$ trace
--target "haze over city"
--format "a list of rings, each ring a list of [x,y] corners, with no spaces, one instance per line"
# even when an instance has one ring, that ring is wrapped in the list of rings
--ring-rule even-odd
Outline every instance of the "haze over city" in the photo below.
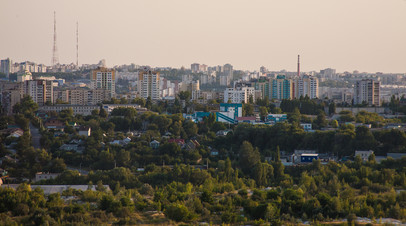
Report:
[[[406,20],[406,0],[326,0],[224,1],[192,1],[188,0],[124,1],[11,1],[5,0],[0,5],[0,24],[2,31],[0,46],[0,59],[9,57],[16,61],[32,61],[50,65],[52,57],[53,29],[53,14],[56,10],[57,26],[57,40],[60,63],[66,64],[76,62],[76,22],[79,22],[79,63],[95,63],[105,58],[108,66],[133,63],[141,65],[180,67],[196,62],[212,65],[230,63],[237,69],[258,70],[262,64],[271,70],[296,70],[296,57],[299,53],[302,57],[302,71],[308,71],[331,67],[338,71],[405,72],[406,32],[404,24]]]

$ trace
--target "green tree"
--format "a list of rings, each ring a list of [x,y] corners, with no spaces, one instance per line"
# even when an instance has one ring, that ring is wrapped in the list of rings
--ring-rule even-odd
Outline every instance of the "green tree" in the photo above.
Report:
[[[35,113],[38,109],[38,104],[33,101],[30,95],[25,95],[24,96],[20,101],[20,102],[15,105],[14,104],[13,111],[14,113],[18,113],[22,114],[27,118],[33,118]]]
[[[266,107],[262,106],[259,108],[261,120],[264,121],[265,121],[266,116],[268,115],[268,111]]]
[[[259,163],[260,163],[260,155],[258,150],[253,148],[252,144],[250,142],[246,141],[244,141],[241,146],[240,151],[239,160],[240,158],[240,166],[243,171],[243,172],[248,173]]]
[[[191,97],[191,93],[188,91],[180,91],[178,95],[180,99],[185,101],[189,101]]]
[[[192,214],[185,205],[177,203],[171,203],[164,211],[165,215],[170,219],[179,222],[186,222],[192,219]]]
[[[319,110],[317,117],[314,122],[314,126],[315,124],[318,129],[325,127],[327,124],[325,113],[321,110]]]
[[[198,129],[197,125],[193,121],[189,120],[185,122],[183,126],[184,130],[188,136],[189,137],[191,137],[196,136]]]

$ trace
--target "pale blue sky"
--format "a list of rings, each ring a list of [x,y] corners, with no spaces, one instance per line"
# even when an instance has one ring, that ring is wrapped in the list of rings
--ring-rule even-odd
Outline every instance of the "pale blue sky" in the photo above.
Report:
[[[0,59],[8,57],[18,62],[28,60],[50,65],[52,56],[53,24],[53,11],[57,11],[57,23],[59,58],[61,63],[76,62],[76,39],[75,35],[76,21],[79,21],[79,63],[96,63],[102,58],[106,59],[108,66],[133,63],[157,66],[189,67],[191,63],[197,62],[212,65],[231,63],[238,69],[258,70],[261,64],[272,70],[296,70],[297,53],[301,55],[303,71],[317,70],[329,67],[336,68],[339,72],[355,70],[373,72],[406,72],[406,1],[402,0],[119,0],[115,1],[97,0],[73,0],[69,1],[53,0],[0,0]]]

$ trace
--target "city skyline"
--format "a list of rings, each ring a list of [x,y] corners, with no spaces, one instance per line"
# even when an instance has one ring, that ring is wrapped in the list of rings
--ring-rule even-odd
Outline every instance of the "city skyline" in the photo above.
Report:
[[[210,65],[230,63],[237,69],[246,70],[258,70],[262,65],[273,71],[285,69],[289,71],[296,71],[296,55],[301,54],[301,71],[311,71],[326,68],[336,68],[338,72],[349,71],[385,72],[404,73],[406,69],[405,59],[402,54],[406,51],[406,32],[402,23],[406,20],[406,2],[401,0],[384,1],[380,0],[332,1],[311,0],[303,1],[296,0],[286,1],[250,1],[194,2],[179,0],[170,2],[124,1],[119,5],[114,5],[107,1],[85,1],[55,2],[45,0],[37,2],[23,1],[26,7],[21,7],[21,2],[6,1],[0,9],[0,25],[3,30],[0,58],[4,59],[8,57],[17,62],[26,60],[51,65],[53,32],[53,12],[56,11],[59,59],[62,64],[76,63],[76,24],[78,20],[81,25],[79,41],[80,49],[79,64],[97,62],[101,59],[106,59],[108,66],[135,63],[141,65],[180,67],[186,67],[195,62]]]

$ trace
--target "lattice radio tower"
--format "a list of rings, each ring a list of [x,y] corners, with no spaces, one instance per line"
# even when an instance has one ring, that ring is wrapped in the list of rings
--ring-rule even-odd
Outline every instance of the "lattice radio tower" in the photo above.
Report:
[[[57,64],[59,64],[58,54],[57,45],[57,41],[56,24],[56,13],[54,10],[54,31],[53,46],[53,50],[52,65],[55,66]]]
[[[79,56],[78,51],[78,23],[77,21],[76,32],[76,65],[79,66],[78,61]]]

